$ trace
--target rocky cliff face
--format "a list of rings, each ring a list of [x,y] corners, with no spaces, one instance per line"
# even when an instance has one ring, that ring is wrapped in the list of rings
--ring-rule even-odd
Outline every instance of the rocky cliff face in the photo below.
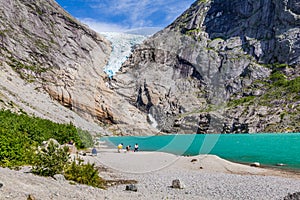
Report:
[[[146,41],[136,49],[131,57],[123,64],[121,72],[114,83],[114,91],[123,96],[133,105],[154,118],[158,128],[164,132],[193,133],[203,133],[268,132],[283,132],[300,131],[299,116],[300,108],[299,104],[300,88],[299,70],[300,66],[300,3],[295,0],[198,0],[172,24]]]
[[[106,126],[123,134],[145,134],[151,132],[151,128],[147,121],[146,115],[135,108],[114,92],[110,90],[103,69],[108,61],[111,50],[110,43],[106,39],[79,22],[67,13],[53,0],[16,0],[10,1],[0,0],[0,61],[1,75],[0,106],[18,111],[20,110],[60,122],[72,122],[80,126],[85,126],[80,122],[85,120],[76,116],[74,112],[90,122],[95,122]],[[93,130],[99,132],[99,126],[92,124]],[[49,96],[58,102],[65,107],[58,106]]]

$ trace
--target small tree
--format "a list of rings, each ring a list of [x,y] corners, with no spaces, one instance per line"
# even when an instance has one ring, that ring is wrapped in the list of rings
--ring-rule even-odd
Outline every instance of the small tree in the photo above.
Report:
[[[38,175],[47,176],[53,176],[56,174],[63,174],[64,170],[69,164],[69,158],[68,147],[60,148],[56,143],[55,145],[53,141],[50,141],[47,147],[44,148],[38,152],[37,157],[33,165],[33,167],[32,172]]]
[[[95,168],[94,164],[89,164],[91,163],[84,164],[82,160],[79,159],[77,164],[76,161],[71,162],[73,163],[65,170],[65,178],[68,180],[72,180],[78,183],[92,186],[101,188],[105,188],[105,180],[102,179],[99,175],[99,171]]]

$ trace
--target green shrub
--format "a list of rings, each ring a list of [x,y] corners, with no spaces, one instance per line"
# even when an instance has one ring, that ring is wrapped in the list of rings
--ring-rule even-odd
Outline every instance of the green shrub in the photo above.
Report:
[[[289,81],[287,85],[287,90],[293,93],[297,93],[299,98],[300,93],[299,95],[300,91],[300,77],[298,77],[294,79]]]
[[[39,144],[52,138],[56,140],[61,144],[67,143],[68,141],[73,140],[79,148],[85,147],[85,144],[82,143],[81,138],[85,139],[86,144],[88,140],[87,132],[83,132],[86,137],[78,136],[83,131],[70,124],[60,124],[52,122],[51,121],[35,117],[31,117],[25,114],[17,114],[7,110],[0,110],[0,166],[8,167],[12,167],[31,164],[33,163],[35,154],[34,153]]]
[[[83,161],[79,159],[77,161],[69,162],[69,158],[68,147],[61,148],[57,145],[55,145],[53,141],[50,141],[47,147],[40,150],[37,155],[33,166],[32,173],[43,176],[52,176],[52,177],[56,174],[63,174],[67,180],[71,180],[81,184],[84,184],[96,187],[104,188],[105,182],[99,175],[98,171],[93,164],[87,163],[89,164],[83,164]]]
[[[279,86],[285,86],[287,83],[288,82],[285,76],[282,72],[277,71],[273,73],[272,73],[270,77],[270,79],[273,83],[274,85],[278,87]]]
[[[0,165],[4,167],[9,167],[11,168],[30,163],[34,156],[34,150],[33,146],[34,142],[30,142],[30,140],[28,140],[27,135],[22,133],[18,131],[13,133],[12,131],[7,130],[0,127]]]
[[[85,130],[78,129],[77,131],[80,139],[81,141],[81,145],[77,147],[82,148],[88,148],[93,146],[94,144],[93,139],[91,135],[88,131],[83,131]]]
[[[76,164],[76,161],[73,161],[68,167],[65,171],[64,175],[67,180],[71,180],[81,184],[84,184],[96,187],[103,188],[105,187],[105,180],[104,180],[99,176],[99,172],[98,171],[95,167],[94,164],[86,163],[88,164],[83,164],[82,160],[78,160],[78,164]]]
[[[255,99],[255,96],[247,96],[245,97],[241,97],[243,98],[233,100],[228,103],[228,105],[233,107],[247,103],[248,103]]]
[[[50,141],[47,147],[40,150],[37,155],[35,162],[33,163],[33,167],[32,172],[38,175],[45,176],[53,176],[56,174],[63,174],[64,170],[68,165],[69,155],[68,151],[68,147],[60,148],[52,141]]]

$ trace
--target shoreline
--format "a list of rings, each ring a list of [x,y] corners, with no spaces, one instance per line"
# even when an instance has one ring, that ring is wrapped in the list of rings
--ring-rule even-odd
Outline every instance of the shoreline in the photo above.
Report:
[[[109,187],[107,193],[119,194],[113,199],[131,199],[135,198],[144,199],[178,199],[253,199],[282,199],[290,193],[298,192],[300,187],[300,175],[289,171],[272,169],[264,166],[260,167],[253,167],[240,163],[233,162],[226,160],[214,155],[178,156],[170,153],[146,151],[123,153],[117,153],[117,149],[99,149],[99,154],[96,156],[87,156],[85,161],[90,162],[94,162],[96,166],[105,166],[107,172],[101,172],[100,175],[107,179],[137,180],[137,184],[138,192],[125,191],[125,185],[117,185]],[[179,179],[184,185],[184,189],[180,190],[171,187],[172,183],[174,179]]]
[[[263,169],[270,170],[271,172],[275,172],[276,177],[277,176],[290,177],[300,178],[300,169],[294,168],[289,168],[288,165],[284,166],[267,165],[259,163],[261,165],[257,167],[250,165],[253,163],[243,162],[239,162],[232,160],[226,159],[216,155],[212,154],[202,154],[190,156],[191,155],[177,155],[172,153],[159,151],[139,151],[138,153],[142,152],[147,153],[160,153],[173,155],[177,157],[182,157],[191,158],[203,155],[208,156],[218,157],[218,158],[231,163],[233,164],[237,164],[245,166],[252,168]],[[108,152],[113,152],[117,153],[117,147],[115,147],[111,144],[107,145],[108,144],[104,142],[99,146],[101,147],[97,149],[99,153]],[[138,152],[129,152],[132,153],[136,153]],[[125,153],[125,148],[124,151]]]
[[[102,149],[98,149],[98,154],[116,155],[120,155],[124,154],[127,157],[127,155],[131,155],[130,157],[134,155],[145,155],[150,154],[157,158],[162,155],[170,155],[165,157],[172,157],[170,158],[166,158],[170,163],[162,167],[170,167],[170,165],[175,164],[179,160],[183,159],[186,163],[190,162],[194,159],[200,162],[206,159],[211,160],[216,163],[208,163],[210,170],[207,171],[224,173],[246,175],[252,174],[254,175],[273,176],[277,176],[285,178],[291,178],[300,179],[300,169],[289,168],[285,166],[273,166],[269,165],[251,166],[251,163],[241,162],[237,162],[230,160],[225,159],[213,154],[203,154],[192,156],[185,156],[164,152],[152,151],[126,152],[118,153],[116,149],[108,148],[110,149]],[[229,166],[234,170],[226,170],[214,169],[214,165]],[[97,164],[103,165],[109,169],[111,164],[103,162]],[[152,163],[156,162],[155,159],[150,159]],[[84,157],[80,157],[87,161],[91,161],[91,159],[84,159]],[[126,169],[124,165],[119,168]],[[127,170],[123,173],[129,173],[131,172]],[[113,165],[113,171],[117,168]],[[127,158],[124,159],[119,161],[126,161]],[[135,162],[135,160],[130,160],[131,162]],[[101,155],[99,159],[103,158]],[[153,171],[161,170],[157,169]],[[118,171],[123,171],[121,170],[115,170]],[[96,157],[91,156],[92,158]]]
[[[50,177],[42,177],[22,171],[15,171],[5,168],[0,168],[0,182],[3,186],[0,189],[0,199],[26,199],[29,194],[38,199],[50,200],[89,199],[124,200],[135,199],[145,200],[154,199],[166,199],[209,200],[214,199],[233,200],[242,200],[247,199],[251,200],[262,199],[282,199],[288,195],[294,193],[299,192],[300,184],[300,176],[287,172],[257,167],[251,167],[247,165],[231,162],[213,155],[183,156],[177,156],[172,154],[160,152],[139,152],[117,153],[117,149],[98,148],[97,156],[93,156],[88,149],[86,156],[78,155],[86,162],[95,163],[95,166],[100,170],[99,175],[106,180],[121,180],[120,183],[127,183],[123,180],[133,180],[137,191],[126,191],[126,184],[113,184],[105,190],[85,185],[73,184],[65,180],[56,180]],[[172,181],[178,179],[182,185],[182,189],[172,188]]]

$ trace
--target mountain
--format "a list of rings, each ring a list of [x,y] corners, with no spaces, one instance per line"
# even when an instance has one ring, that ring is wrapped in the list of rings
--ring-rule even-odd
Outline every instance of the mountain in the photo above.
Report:
[[[151,37],[145,41],[135,49],[132,55],[123,65],[119,74],[115,77],[113,90],[123,97],[139,110],[152,117],[157,124],[157,128],[163,132],[178,133],[213,133],[300,132],[300,79],[299,75],[300,61],[300,3],[295,0],[254,0],[198,0],[169,26]]]
[[[140,45],[135,45],[131,56],[123,63],[124,55],[131,51],[127,47],[140,42],[143,36],[137,41],[124,35],[106,36],[109,40],[73,18],[53,0],[16,0],[10,1],[0,0],[1,5],[0,10],[0,108],[33,115],[62,123],[70,123],[95,133],[122,135],[142,135],[162,133],[212,133],[295,132],[300,131],[300,80],[299,76],[300,56],[300,3],[295,0],[199,0],[167,27],[147,39]],[[103,71],[109,68],[114,72],[112,78]],[[116,72],[122,62],[120,72]]]
[[[1,5],[0,10],[0,62],[1,73],[0,92],[0,108],[7,109],[49,119],[56,122],[65,123],[71,123],[95,133],[110,134],[150,134],[153,128],[148,124],[146,115],[131,105],[108,87],[108,78],[102,69],[107,65],[112,50],[111,43],[101,35],[97,33],[78,21],[61,8],[54,0],[16,0],[10,1],[0,0]],[[101,127],[105,127],[104,131]]]

